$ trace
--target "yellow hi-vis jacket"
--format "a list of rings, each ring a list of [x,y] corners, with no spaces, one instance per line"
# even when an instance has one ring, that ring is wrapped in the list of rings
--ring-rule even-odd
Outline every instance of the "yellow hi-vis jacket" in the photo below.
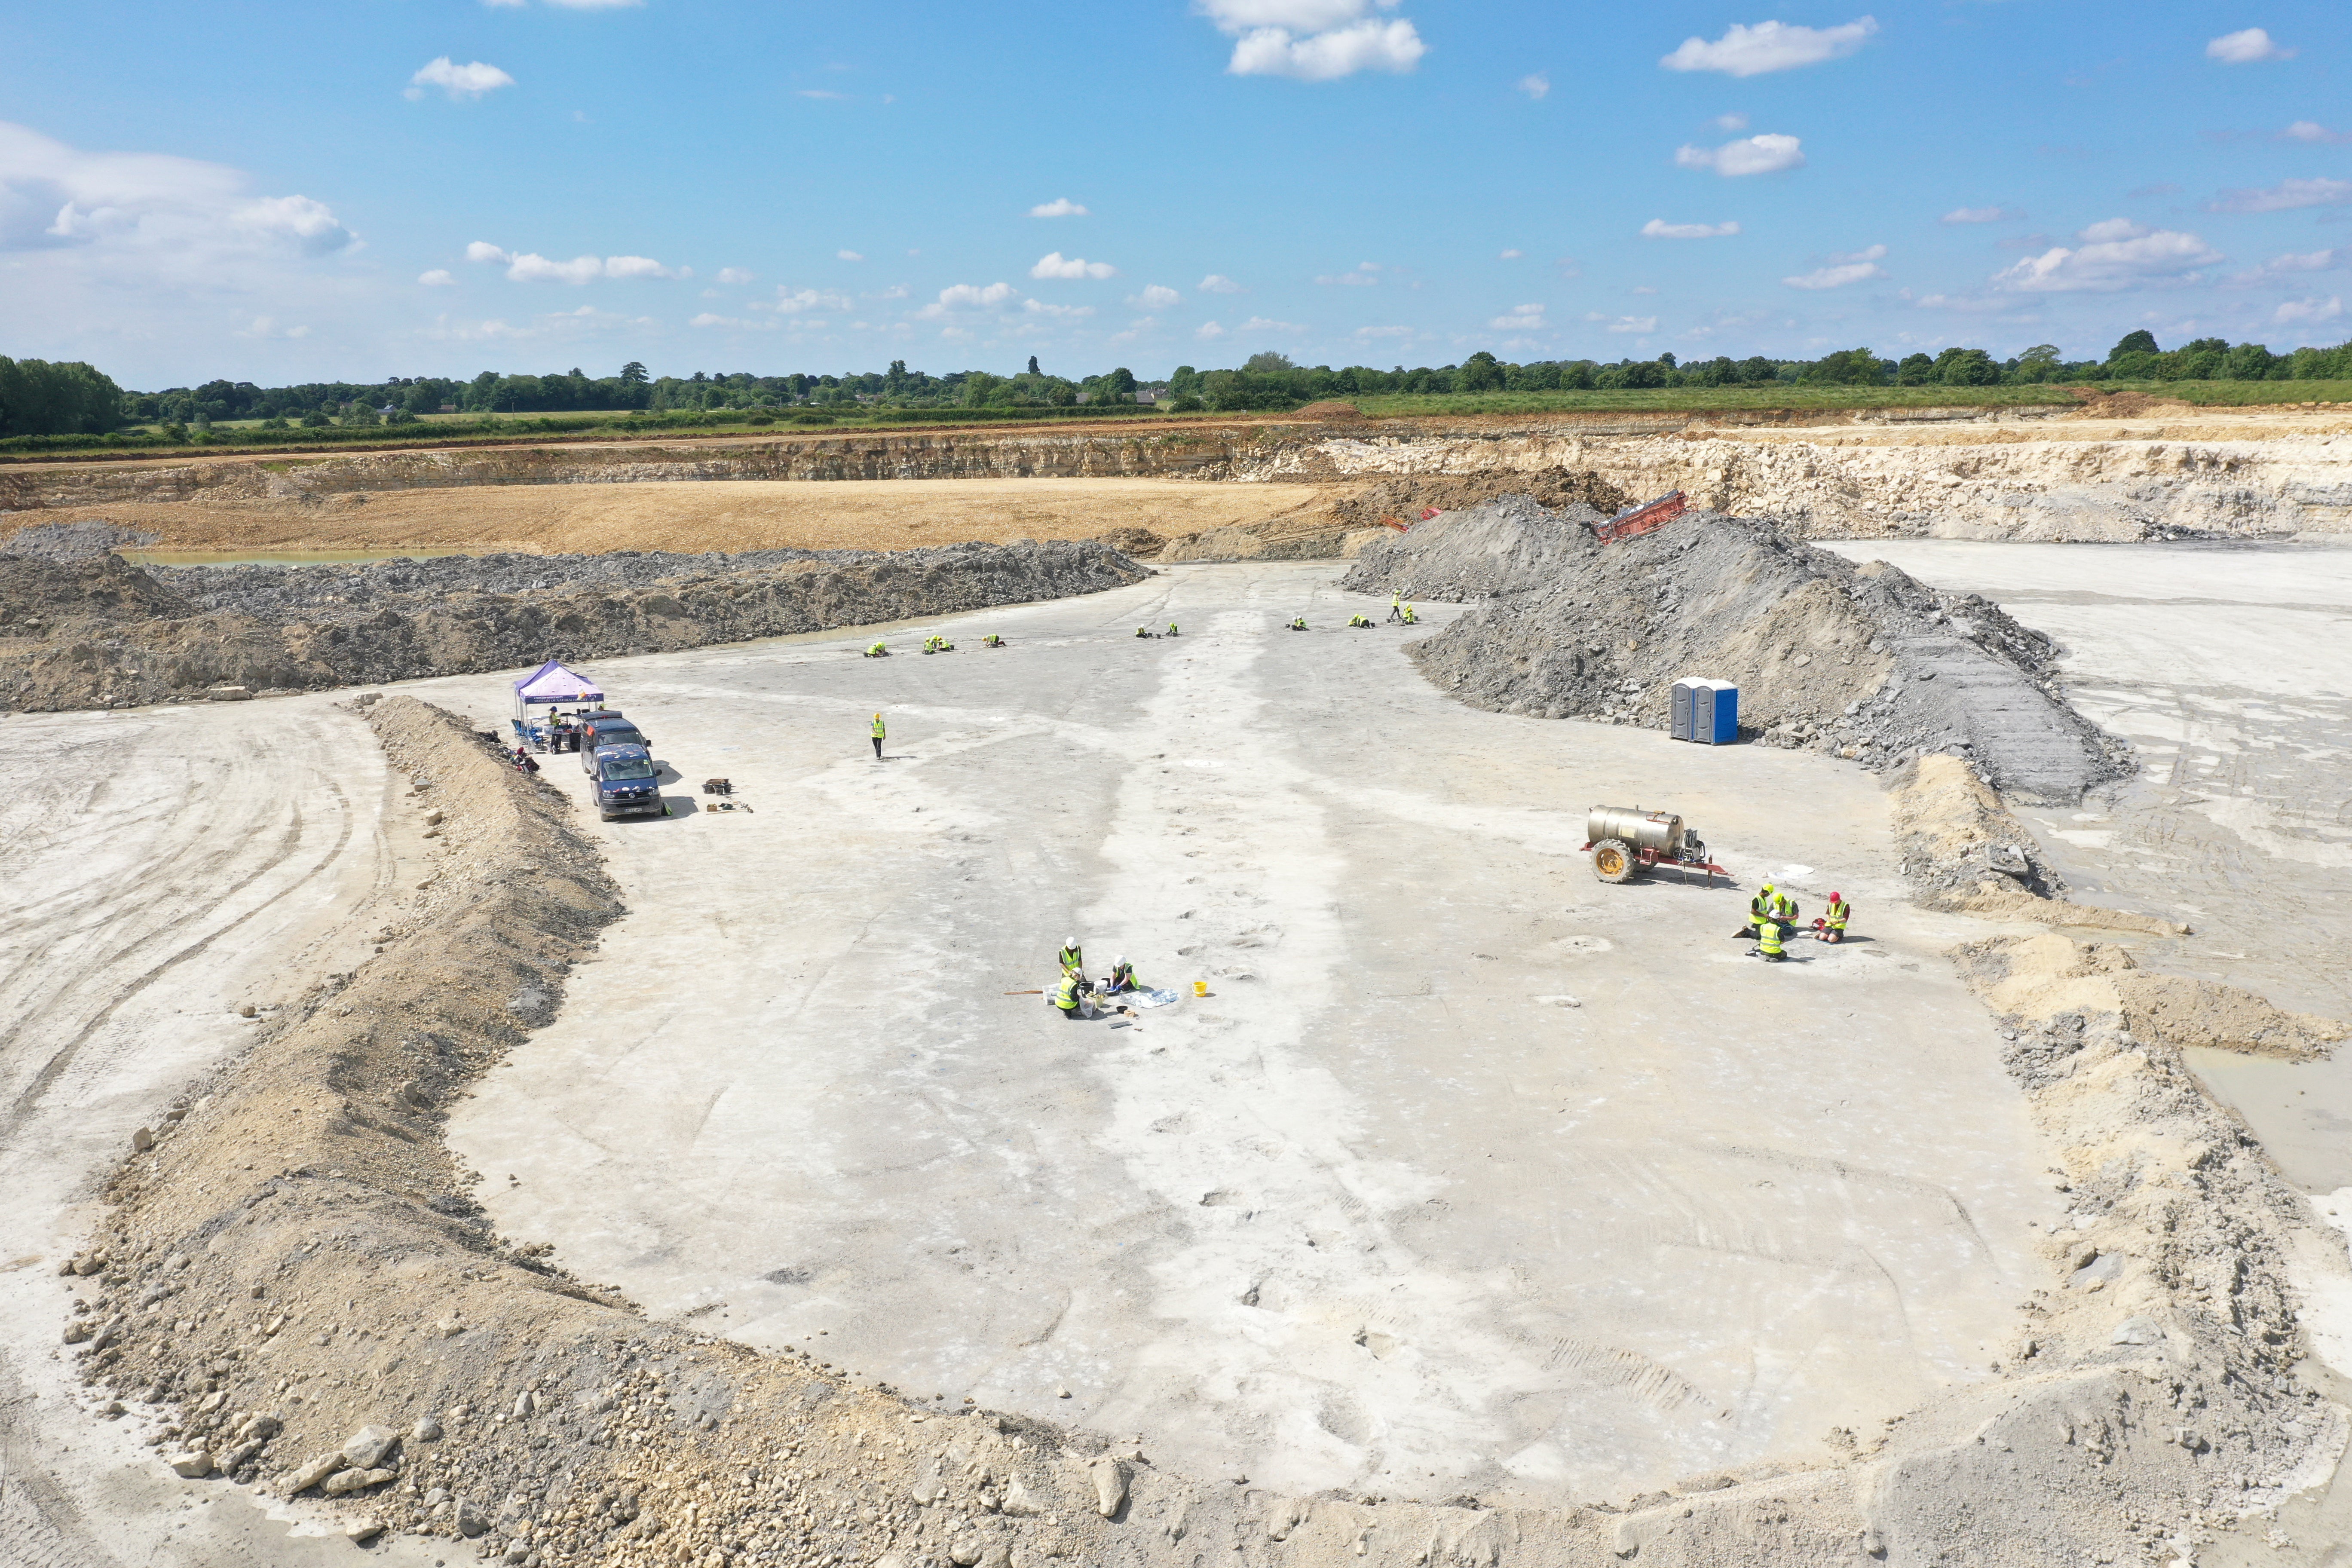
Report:
[[[1066,1013],[1076,1011],[1079,1005],[1076,977],[1066,973],[1052,997],[1052,1005]]]
[[[1827,904],[1824,910],[1824,918],[1828,929],[1843,930],[1846,926],[1851,914],[1851,903],[1839,899]]]
[[[1783,950],[1780,925],[1768,920],[1759,922],[1758,929],[1758,945],[1762,952],[1769,954],[1781,954]]]
[[[1077,947],[1067,947],[1061,950],[1057,955],[1057,961],[1066,973],[1083,971],[1083,959],[1082,949]]]
[[[1128,990],[1141,990],[1145,988],[1134,973],[1131,965],[1120,964],[1115,966],[1110,973],[1108,983],[1108,989],[1113,993]]]
[[[883,739],[887,738],[884,721],[877,716],[870,725],[872,737],[876,739]]]

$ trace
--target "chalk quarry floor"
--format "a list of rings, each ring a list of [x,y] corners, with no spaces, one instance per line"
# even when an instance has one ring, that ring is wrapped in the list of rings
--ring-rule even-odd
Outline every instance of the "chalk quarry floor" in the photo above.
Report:
[[[564,1012],[458,1110],[452,1136],[502,1228],[663,1315],[762,1345],[799,1344],[871,1382],[1149,1439],[1160,1464],[1287,1488],[1555,1500],[1612,1495],[1759,1458],[1817,1457],[1834,1428],[1874,1429],[1944,1386],[1988,1377],[2026,1292],[2048,1283],[2023,1243],[2058,1207],[1988,1019],[1937,955],[1964,928],[1902,903],[1880,790],[1853,767],[1804,754],[1678,745],[1653,732],[1489,715],[1450,703],[1414,673],[1397,629],[1349,630],[1334,566],[1180,566],[1128,591],[900,628],[887,661],[854,657],[870,633],[603,662],[595,671],[674,770],[676,816],[600,827],[631,910],[574,980]],[[1811,907],[1833,886],[1859,903],[1864,941],[1767,967],[1737,939],[1748,893],[1660,879],[1602,887],[1578,849],[1594,803],[1680,808],[1748,886],[1775,875]],[[1036,996],[1070,933],[1099,971],[1118,953],[1185,999],[1128,1026],[1065,1022]],[[502,723],[504,677],[416,682],[417,694]],[[728,775],[753,815],[708,813],[693,784]],[[961,644],[941,658],[910,652],[934,628]],[[877,710],[891,733],[878,763],[866,738]],[[1181,639],[1136,639],[1175,618]]]

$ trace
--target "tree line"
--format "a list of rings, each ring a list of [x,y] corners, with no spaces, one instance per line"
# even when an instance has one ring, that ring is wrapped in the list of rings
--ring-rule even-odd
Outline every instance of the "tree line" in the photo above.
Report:
[[[372,383],[308,383],[270,388],[227,379],[152,392],[127,392],[89,363],[0,359],[0,437],[108,433],[127,425],[162,425],[168,436],[201,432],[215,422],[259,420],[268,428],[398,425],[436,413],[491,415],[611,411],[680,415],[796,408],[1057,408],[1134,402],[1146,388],[1127,366],[1076,379],[1044,372],[1034,356],[1013,376],[975,370],[932,375],[894,359],[883,372],[762,375],[741,372],[655,377],[635,361],[612,376],[590,377],[580,369],[537,374],[485,371],[468,380],[400,376]],[[1385,394],[1451,395],[1555,390],[1790,385],[1983,386],[2050,383],[2352,380],[2352,343],[2274,353],[2263,344],[2201,337],[2168,351],[2145,329],[2128,333],[2100,361],[2066,361],[2053,344],[2037,344],[2004,360],[1981,348],[1958,346],[1888,359],[1864,346],[1803,361],[1757,356],[1683,361],[1671,352],[1648,360],[1507,362],[1485,350],[1442,367],[1301,366],[1279,353],[1260,353],[1230,370],[1180,366],[1153,394],[1173,411],[1287,409],[1310,401]]]

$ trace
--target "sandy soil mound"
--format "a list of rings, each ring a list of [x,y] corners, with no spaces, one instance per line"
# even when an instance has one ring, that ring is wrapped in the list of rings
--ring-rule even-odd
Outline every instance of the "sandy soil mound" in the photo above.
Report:
[[[1553,511],[1518,496],[1453,512],[1363,551],[1344,584],[1356,590],[1478,603],[1413,654],[1433,682],[1471,705],[1501,711],[1666,727],[1673,680],[1687,675],[1727,679],[1739,684],[1742,728],[1765,744],[1817,749],[1882,768],[1937,750],[1970,756],[2000,790],[2030,800],[2071,804],[2092,785],[2128,771],[2118,750],[2056,696],[2054,646],[1979,595],[1938,594],[1883,562],[1858,566],[1789,536],[1769,522],[1691,512],[1651,534],[1603,547],[1594,540],[1587,509]]]
[[[310,471],[287,475],[288,493],[244,494],[225,484],[173,500],[116,501],[0,518],[0,536],[35,514],[26,534],[62,522],[96,521],[150,538],[117,541],[172,552],[254,554],[313,551],[574,552],[638,551],[748,552],[778,549],[901,550],[971,541],[1080,540],[1133,531],[1164,539],[1221,528],[1254,525],[1323,500],[1324,489],[1309,485],[1213,486],[1177,478],[890,478],[846,482],[730,479],[626,479],[632,468],[616,463],[612,479],[554,472],[497,482],[397,488],[407,474],[355,472],[347,478],[363,488],[290,488]],[[0,550],[23,548],[0,537]]]
[[[2129,952],[2110,944],[2079,943],[2054,932],[2037,936],[1992,938],[1969,944],[1960,952],[1963,973],[1998,1012],[2011,1019],[2042,1026],[2062,1014],[2116,1015],[2131,1036],[2171,1047],[2203,1047],[2290,1060],[2325,1058],[2352,1029],[2339,1020],[2282,1011],[2251,992],[2213,981],[2140,971]]]
[[[201,605],[112,556],[71,565],[0,556],[0,690],[15,710],[140,705],[231,689],[230,694],[324,688],[527,665],[550,657],[586,658],[725,643],[1089,593],[1138,581],[1146,570],[1104,543],[1024,542],[1008,546],[973,544],[835,560],[790,552],[741,563],[725,557],[523,557],[487,563],[458,558],[346,568],[262,569],[176,578],[205,595]]]

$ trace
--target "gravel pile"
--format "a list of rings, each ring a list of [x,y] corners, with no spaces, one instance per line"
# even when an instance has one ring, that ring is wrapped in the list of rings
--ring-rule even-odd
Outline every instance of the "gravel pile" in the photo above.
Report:
[[[845,564],[878,558],[880,552],[782,549],[733,554],[629,552],[551,555],[509,552],[487,555],[409,558],[354,564],[255,564],[148,568],[151,575],[205,610],[233,610],[271,620],[362,617],[402,597],[476,593],[502,595],[639,587],[678,579],[754,573],[810,563]]]
[[[158,536],[96,519],[66,522],[30,524],[20,528],[0,545],[0,555],[17,555],[60,562],[89,561],[121,547],[138,547],[154,543]]]
[[[1858,565],[1789,536],[1769,521],[1692,510],[1654,533],[1602,547],[1590,531],[1599,514],[1579,506],[1550,511],[1526,497],[1510,497],[1444,516],[1366,548],[1344,582],[1350,589],[1475,604],[1477,607],[1412,649],[1426,675],[1465,702],[1492,710],[1667,728],[1673,681],[1686,676],[1730,679],[1739,686],[1743,737],[1765,744],[1821,750],[1882,770],[1939,751],[1968,758],[2002,793],[2031,803],[2073,804],[2090,787],[2130,771],[2121,745],[2066,707],[2055,679],[2056,645],[1978,595],[1938,593],[1883,562]]]
[[[364,568],[258,569],[250,574],[202,569],[169,574],[174,587],[110,554],[71,563],[0,555],[0,708],[38,711],[322,689],[528,666],[549,658],[583,659],[680,649],[1058,598],[1129,584],[1148,574],[1131,558],[1099,542],[1019,542],[1006,546],[972,543],[897,552],[761,552],[789,559],[762,564],[759,556],[562,557],[577,580],[559,581],[547,557],[507,557],[508,565],[454,564],[393,563]],[[525,561],[551,587],[503,593],[478,585]],[[667,570],[642,578],[648,558]],[[310,584],[304,573],[337,573]],[[366,591],[336,595],[336,584]]]

